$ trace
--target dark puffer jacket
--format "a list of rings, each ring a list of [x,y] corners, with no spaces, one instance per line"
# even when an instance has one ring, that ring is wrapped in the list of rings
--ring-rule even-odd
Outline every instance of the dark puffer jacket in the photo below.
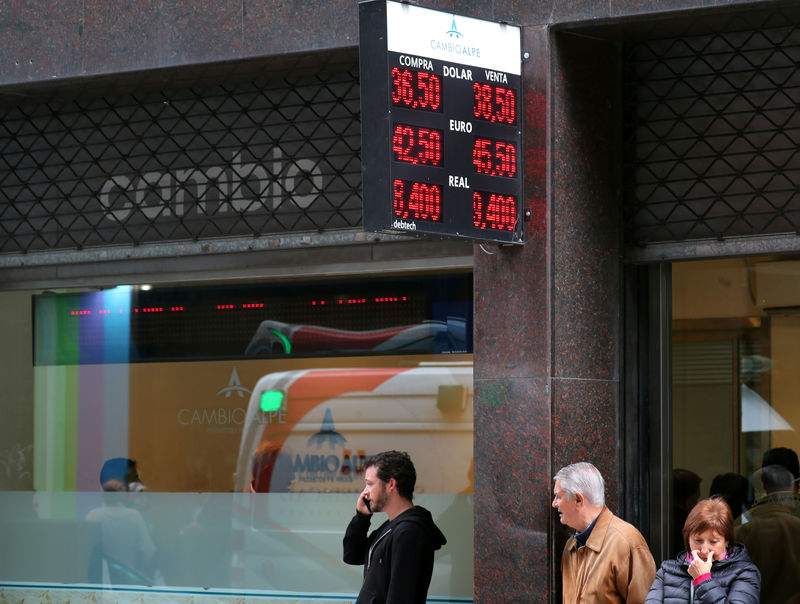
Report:
[[[676,604],[691,603],[714,604],[728,603],[745,604],[760,604],[760,572],[750,559],[744,546],[735,542],[732,553],[724,560],[712,562],[711,577],[693,588],[693,580],[688,571],[687,552],[681,552],[676,559],[665,560],[658,571],[652,586],[645,600],[645,604]]]

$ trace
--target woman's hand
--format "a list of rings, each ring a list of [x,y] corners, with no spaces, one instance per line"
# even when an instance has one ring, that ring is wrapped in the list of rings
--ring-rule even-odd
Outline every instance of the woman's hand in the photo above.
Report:
[[[693,579],[705,574],[710,573],[713,560],[713,552],[709,551],[705,561],[701,558],[698,550],[692,550],[692,561],[688,569],[689,574],[691,575]]]

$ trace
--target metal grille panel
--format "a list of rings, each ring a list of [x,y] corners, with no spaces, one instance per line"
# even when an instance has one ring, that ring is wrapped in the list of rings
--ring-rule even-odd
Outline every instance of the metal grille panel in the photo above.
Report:
[[[626,45],[624,105],[626,138],[625,182],[625,221],[627,242],[637,244],[772,234],[797,233],[800,228],[800,89],[800,28],[773,15],[770,21],[735,31],[639,42]]]
[[[186,240],[356,227],[361,224],[360,122],[357,65],[323,73],[211,83],[200,82],[176,88],[145,89],[85,98],[51,99],[28,104],[0,107],[0,253],[7,253]]]

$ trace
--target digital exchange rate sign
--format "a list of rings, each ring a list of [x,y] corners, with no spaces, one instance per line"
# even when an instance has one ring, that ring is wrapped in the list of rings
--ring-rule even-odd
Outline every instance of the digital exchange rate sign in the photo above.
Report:
[[[363,198],[364,226],[367,230],[420,233],[504,243],[523,244],[521,61],[520,29],[513,26],[474,19],[386,0],[375,0],[359,4]]]

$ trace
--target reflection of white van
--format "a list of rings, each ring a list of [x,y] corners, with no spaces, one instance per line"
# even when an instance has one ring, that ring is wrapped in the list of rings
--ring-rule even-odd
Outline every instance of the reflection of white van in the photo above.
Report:
[[[274,373],[262,377],[253,389],[245,419],[237,466],[236,490],[247,490],[254,479],[259,483],[256,491],[285,492],[359,492],[363,487],[363,461],[382,450],[395,449],[407,451],[415,463],[417,474],[417,491],[429,493],[472,493],[473,398],[471,362],[422,363],[410,368],[309,369]],[[261,454],[255,477],[253,460],[257,452]]]

